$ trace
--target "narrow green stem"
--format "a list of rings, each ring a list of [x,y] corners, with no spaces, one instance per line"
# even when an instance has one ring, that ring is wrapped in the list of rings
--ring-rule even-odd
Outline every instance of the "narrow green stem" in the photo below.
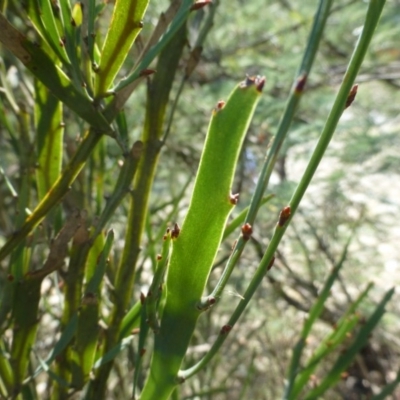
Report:
[[[302,198],[313,177],[316,170],[331,140],[341,116],[345,108],[348,97],[360,68],[378,22],[386,0],[371,0],[368,9],[363,29],[356,46],[343,79],[338,93],[319,140],[305,171],[303,176],[289,204],[293,215],[299,205]]]
[[[286,137],[302,95],[305,84],[311,70],[319,46],[329,13],[332,4],[332,0],[320,0],[319,5],[301,64],[296,74],[296,78],[292,86],[288,101],[279,124],[277,133],[273,141],[272,146],[268,153],[267,158],[263,166],[250,206],[246,219],[246,222],[253,224],[255,220],[262,197],[266,190],[280,149]]]

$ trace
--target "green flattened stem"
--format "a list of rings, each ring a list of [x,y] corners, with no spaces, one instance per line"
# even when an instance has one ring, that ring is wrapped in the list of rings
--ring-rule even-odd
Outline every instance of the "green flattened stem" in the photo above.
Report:
[[[136,141],[133,145],[130,151],[126,156],[115,186],[113,193],[108,199],[105,207],[100,216],[96,225],[96,229],[92,237],[96,238],[97,236],[105,226],[112,216],[124,197],[129,192],[129,188],[135,175],[141,154],[142,154],[143,146],[142,142]]]
[[[159,399],[168,399],[174,388],[178,384],[177,375],[200,313],[196,306],[201,297],[222,238],[227,219],[237,199],[230,191],[241,146],[252,117],[264,83],[264,78],[248,78],[234,89],[226,103],[219,102],[213,113],[199,167],[191,202],[179,236],[174,242],[166,283],[167,295],[161,321],[160,331],[155,338],[155,347],[148,378],[141,397],[142,400]]]
[[[8,398],[11,394],[14,387],[14,376],[10,361],[6,355],[6,351],[5,350],[3,341],[0,341],[0,398]]]
[[[73,372],[72,377],[72,385],[77,388],[82,388],[87,381],[94,363],[99,332],[99,328],[98,324],[102,282],[105,273],[107,262],[114,238],[114,232],[109,230],[105,244],[103,235],[99,235],[96,240],[90,251],[85,271],[85,279],[87,283],[81,303],[79,311],[78,324],[75,344],[73,348],[72,357]]]
[[[92,64],[95,60],[94,56],[95,40],[95,31],[96,9],[96,0],[89,0],[88,4],[87,17],[87,36],[86,34],[87,42],[87,47],[89,55],[89,57],[92,62]]]
[[[167,31],[155,45],[151,47],[140,62],[128,76],[120,81],[113,89],[113,91],[118,91],[126,87],[141,76],[143,72],[150,64],[162,51],[176,34],[186,21],[192,9],[193,4],[193,0],[183,0],[178,12],[177,13]]]
[[[62,159],[64,126],[62,122],[62,103],[57,100],[42,83],[36,80],[35,83],[35,120],[38,156],[38,165],[36,171],[36,178],[38,189],[39,199],[43,199],[50,188],[60,175]]]
[[[35,107],[34,109],[35,121],[37,156],[36,181],[38,192],[38,199],[42,200],[55,182],[59,177],[61,173],[63,148],[64,126],[63,119],[63,106],[40,81],[35,80]],[[60,226],[60,211],[51,210],[46,218],[51,227],[57,231]]]
[[[95,93],[96,97],[104,95],[114,80],[124,61],[134,41],[141,30],[143,25],[142,20],[148,4],[149,0],[116,0],[111,22],[101,53],[100,63],[98,67],[95,79]]]
[[[165,236],[161,255],[157,256],[157,264],[154,276],[145,301],[147,321],[150,327],[157,333],[159,329],[159,325],[157,317],[157,310],[160,299],[161,298],[162,284],[166,270],[168,265],[172,243],[171,238],[172,240],[173,234],[169,229]]]
[[[69,66],[70,61],[67,54],[65,46],[63,44],[63,40],[59,30],[54,16],[52,4],[50,0],[42,0],[40,6],[34,1],[31,0],[27,2],[29,16],[33,21],[35,27],[42,36],[48,43],[54,52],[65,65]]]
[[[104,117],[93,105],[86,95],[77,89],[66,74],[58,66],[54,64],[54,60],[40,47],[30,41],[20,32],[11,25],[2,13],[0,13],[0,42],[18,58],[33,75],[49,88],[52,94],[98,131],[103,133],[111,131],[109,124]]]
[[[19,392],[28,367],[31,348],[34,343],[38,326],[38,307],[41,294],[40,291],[42,279],[26,279],[16,283],[13,312],[14,326],[13,339],[11,351],[11,357],[10,361],[13,368],[15,384],[14,389],[15,393]]]

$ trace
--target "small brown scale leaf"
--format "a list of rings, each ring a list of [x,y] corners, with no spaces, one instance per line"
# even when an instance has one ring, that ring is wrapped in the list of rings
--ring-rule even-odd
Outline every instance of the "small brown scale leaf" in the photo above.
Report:
[[[152,74],[156,73],[156,70],[152,69],[145,69],[141,71],[140,70],[139,76],[143,77],[152,75]]]
[[[188,60],[186,66],[185,73],[185,77],[188,78],[192,73],[198,64],[200,60],[201,54],[203,49],[200,45],[200,47],[195,47],[191,52]]]
[[[244,89],[253,85],[255,85],[257,90],[260,92],[261,92],[264,86],[265,82],[265,77],[259,76],[249,76],[247,75],[245,80],[242,83],[241,81],[240,87]]]
[[[281,227],[283,227],[291,216],[291,210],[290,206],[287,206],[283,208],[279,216],[278,226]]]
[[[341,379],[347,379],[349,377],[349,373],[346,371],[344,372],[342,372],[340,376],[341,376]]]
[[[178,237],[180,233],[180,228],[178,224],[176,223],[175,222],[173,229],[171,231],[171,238],[174,239],[178,238]]]
[[[350,92],[347,98],[345,105],[345,109],[349,107],[353,102],[357,94],[358,88],[358,84],[354,85],[350,91]]]
[[[267,271],[269,271],[272,267],[274,265],[275,259],[275,255],[271,260],[267,268]]]
[[[221,328],[220,333],[222,335],[227,334],[232,330],[232,326],[230,325],[225,325]]]
[[[195,11],[200,9],[213,2],[211,1],[213,0],[199,0],[191,6],[190,11]]]
[[[226,104],[225,101],[221,100],[219,101],[218,101],[216,106],[215,107],[213,111],[214,114],[220,111],[224,108],[225,104]]]
[[[83,296],[82,301],[82,305],[95,305],[99,302],[98,301],[96,294],[91,292],[88,292]]]
[[[229,199],[231,204],[233,205],[237,205],[237,204],[239,200],[239,194],[237,193],[235,194],[230,194],[230,198]]]
[[[253,232],[252,226],[248,223],[247,223],[243,225],[241,229],[242,235],[244,240],[247,241],[249,240]]]
[[[132,153],[133,158],[138,159],[141,157],[143,151],[144,145],[143,147],[143,142],[139,141],[136,141],[133,145],[131,151],[131,155]]]
[[[303,74],[299,76],[296,82],[295,90],[296,94],[301,94],[304,90],[305,85],[307,81],[307,74]]]

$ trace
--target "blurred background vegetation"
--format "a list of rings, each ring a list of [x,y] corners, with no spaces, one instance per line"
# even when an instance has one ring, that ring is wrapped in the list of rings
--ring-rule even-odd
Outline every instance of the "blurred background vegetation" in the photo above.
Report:
[[[370,301],[378,300],[386,290],[400,282],[399,171],[400,127],[400,0],[387,1],[381,21],[357,81],[359,88],[356,101],[343,116],[329,150],[279,250],[275,264],[244,315],[211,367],[189,380],[182,388],[182,399],[276,399],[282,396],[283,384],[291,354],[305,316],[329,271],[339,260],[350,232],[355,231],[341,274],[306,350],[310,352],[356,296],[372,280],[375,284]],[[199,159],[211,110],[217,100],[226,98],[232,88],[246,73],[265,75],[267,80],[263,96],[243,149],[233,192],[240,192],[240,202],[234,213],[239,213],[248,203],[267,149],[274,135],[305,46],[317,2],[309,0],[295,1],[230,0],[217,8],[213,27],[206,40],[198,67],[184,86],[178,102],[166,145],[163,149],[153,189],[134,296],[135,300],[149,287],[153,258],[161,246],[154,238],[185,188],[176,220],[181,222],[187,208],[191,185]],[[218,307],[201,319],[191,352],[195,361],[206,351],[216,327],[230,315],[233,302],[239,302],[246,282],[261,258],[277,213],[288,200],[301,175],[328,113],[363,21],[366,6],[361,0],[336,0],[328,21],[323,40],[300,106],[277,165],[269,191],[275,198],[260,211],[251,244],[246,250]],[[0,69],[1,86],[10,87],[14,97],[11,101],[1,92],[0,159],[0,233],[4,239],[14,229],[15,201],[4,177],[8,176],[16,187],[23,176],[19,167],[19,154],[32,152],[32,117],[34,104],[31,79],[8,52],[2,50]],[[399,304],[396,294],[381,324],[339,385],[327,393],[324,399],[367,399],[386,383],[394,379],[400,367]],[[63,202],[63,210],[86,209],[88,219],[93,220],[99,212],[98,185],[103,185],[105,196],[112,189],[120,168],[120,148],[109,138],[90,159],[91,167],[82,172]],[[41,322],[34,352],[44,359],[57,340],[56,331],[62,314],[59,278],[54,274],[47,277],[42,287]],[[132,376],[134,348],[129,347],[118,356],[109,386],[109,398],[128,399],[132,387],[125,377]],[[145,84],[141,84],[125,106],[130,142],[140,138],[145,112]],[[76,148],[77,137],[82,130],[82,122],[65,109],[65,163]],[[122,248],[128,204],[125,199],[108,225],[114,229],[116,238],[113,257],[117,263]],[[169,2],[160,0],[149,7],[141,34],[143,43]],[[183,59],[188,58],[202,20],[208,11],[204,8],[189,21],[188,42]],[[229,240],[220,252],[210,283],[210,289],[218,278],[223,261],[229,254],[231,244]],[[38,391],[43,399],[48,397],[48,376],[44,373],[37,378]],[[173,86],[172,100],[176,96],[184,74],[183,62]],[[131,50],[126,63],[127,70],[134,65],[140,45]],[[330,364],[327,359],[314,376],[316,383]],[[7,268],[1,265],[0,290],[7,278]],[[106,4],[103,10],[104,20],[108,22],[111,6]],[[16,14],[14,24],[30,33]],[[103,315],[108,316],[107,301],[105,297]],[[23,111],[16,118],[15,105]],[[3,324],[4,338],[10,333]],[[167,113],[174,107],[171,101]]]

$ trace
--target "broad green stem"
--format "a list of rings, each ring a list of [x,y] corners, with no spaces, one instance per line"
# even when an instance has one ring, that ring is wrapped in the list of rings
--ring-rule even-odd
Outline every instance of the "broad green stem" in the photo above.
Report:
[[[160,332],[155,337],[155,346],[149,374],[141,396],[142,400],[159,399],[168,399],[177,384],[177,374],[186,351],[200,313],[196,306],[201,297],[221,240],[227,219],[237,198],[230,193],[237,161],[242,144],[264,84],[264,78],[247,78],[247,79],[236,87],[226,102],[219,102],[213,112],[196,179],[190,206],[179,235],[173,243],[173,249],[166,282],[167,295],[161,321]]]

